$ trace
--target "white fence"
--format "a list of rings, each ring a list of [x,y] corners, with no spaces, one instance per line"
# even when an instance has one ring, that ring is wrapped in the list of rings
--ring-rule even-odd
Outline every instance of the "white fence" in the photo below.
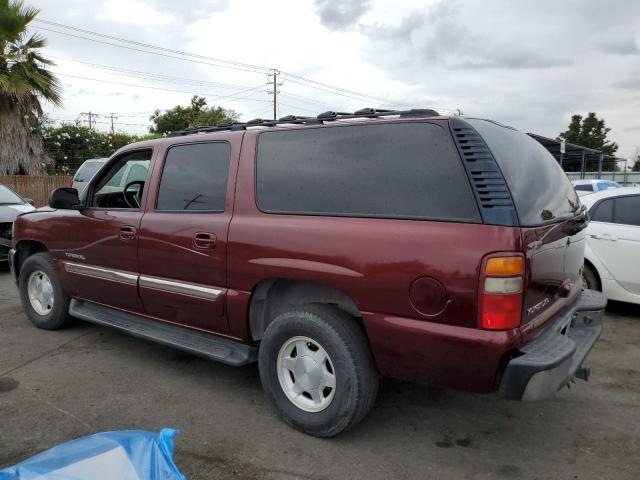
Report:
[[[640,186],[640,172],[602,172],[599,177],[597,171],[595,172],[586,172],[584,178],[587,179],[595,179],[600,178],[606,180],[610,180],[629,186],[636,184]],[[566,173],[570,180],[576,180],[581,179],[581,172],[566,172]]]

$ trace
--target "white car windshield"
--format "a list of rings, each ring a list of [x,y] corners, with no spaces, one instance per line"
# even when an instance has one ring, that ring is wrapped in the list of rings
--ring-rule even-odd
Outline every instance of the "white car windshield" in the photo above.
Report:
[[[22,204],[24,203],[22,199],[10,189],[3,185],[0,185],[0,205],[7,205]]]

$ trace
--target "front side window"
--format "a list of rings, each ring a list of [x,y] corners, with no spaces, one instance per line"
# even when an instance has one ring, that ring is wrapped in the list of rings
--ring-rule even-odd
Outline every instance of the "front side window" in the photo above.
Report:
[[[463,167],[448,130],[435,123],[416,123],[412,122],[371,125],[351,125],[320,128],[266,132],[260,135],[257,148],[256,191],[258,207],[265,212],[314,215],[422,219],[469,222],[480,222],[480,216]]]
[[[227,188],[230,157],[230,148],[227,143],[217,142],[173,146],[169,149],[166,158],[161,180],[157,202],[156,209],[162,211],[194,211],[223,212]]]
[[[112,164],[94,186],[94,193],[90,203],[91,207],[102,208],[131,209],[140,209],[140,203],[146,180],[152,151],[142,151],[125,155]]]

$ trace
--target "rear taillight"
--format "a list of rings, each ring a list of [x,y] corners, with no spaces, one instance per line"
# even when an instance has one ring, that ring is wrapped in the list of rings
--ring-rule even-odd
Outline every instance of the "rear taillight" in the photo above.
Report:
[[[497,330],[506,330],[519,327],[521,320],[524,280],[524,257],[520,254],[498,254],[489,256],[483,261],[480,279],[479,296],[479,326],[484,329]]]

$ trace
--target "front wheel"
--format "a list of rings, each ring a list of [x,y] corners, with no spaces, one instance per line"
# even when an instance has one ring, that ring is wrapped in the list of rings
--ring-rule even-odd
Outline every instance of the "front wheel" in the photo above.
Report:
[[[294,307],[278,315],[270,324],[264,333],[259,352],[259,366],[262,385],[280,417],[288,424],[308,434],[321,437],[332,437],[358,423],[372,407],[378,390],[379,378],[365,335],[354,319],[333,307],[313,304]]]
[[[63,290],[58,277],[53,260],[48,253],[37,253],[27,258],[20,270],[19,279],[19,291],[22,304],[24,309],[32,323],[39,328],[49,330],[56,330],[68,325],[70,319],[68,313],[70,299]]]

